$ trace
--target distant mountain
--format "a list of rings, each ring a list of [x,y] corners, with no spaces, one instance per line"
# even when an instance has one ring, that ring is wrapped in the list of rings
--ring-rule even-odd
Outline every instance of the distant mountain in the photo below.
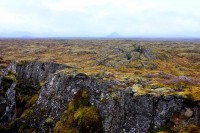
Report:
[[[106,37],[112,38],[116,38],[121,37],[120,34],[116,33],[118,32],[114,32],[110,34]]]

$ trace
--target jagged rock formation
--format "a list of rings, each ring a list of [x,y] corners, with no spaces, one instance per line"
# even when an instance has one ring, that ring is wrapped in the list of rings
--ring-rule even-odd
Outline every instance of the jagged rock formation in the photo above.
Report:
[[[17,80],[22,80],[24,82],[25,80],[27,84],[30,84],[34,86],[38,86],[40,82],[40,81],[44,81],[48,76],[50,73],[54,74],[57,70],[65,68],[73,68],[71,67],[51,62],[42,63],[40,62],[23,62],[23,63],[16,65]]]
[[[140,55],[143,54],[147,59],[151,60],[155,59],[155,56],[151,49],[144,46],[145,45],[140,45],[139,44],[135,45],[135,51],[140,53]]]
[[[149,46],[145,46],[145,44],[131,44],[133,45],[125,46],[121,46],[121,45],[110,48],[113,50],[109,51],[101,51],[99,54],[97,59],[96,60],[96,65],[102,65],[110,67],[119,67],[123,65],[130,65],[131,62],[136,61],[138,62],[138,66],[132,66],[139,69],[145,69],[143,68],[150,69],[155,69],[157,68],[156,64],[152,63],[153,60],[157,59],[157,55],[156,54]]]
[[[8,68],[8,71],[5,71],[3,77],[0,77],[0,92],[1,90],[0,99],[1,99],[0,104],[1,109],[0,112],[1,116],[0,121],[2,123],[6,123],[11,121],[15,119],[16,117],[15,108],[16,108],[15,91],[14,89],[16,85],[16,77],[15,72],[11,72],[9,69],[11,68]]]
[[[123,90],[114,90],[110,88],[121,83],[114,81],[103,81],[95,77],[90,77],[84,74],[69,75],[62,73],[56,73],[57,70],[70,67],[54,63],[28,62],[19,64],[13,62],[7,69],[2,77],[0,77],[0,87],[1,91],[0,100],[1,110],[0,115],[0,122],[4,124],[14,121],[10,130],[14,132],[20,132],[25,131],[30,132],[34,131],[39,132],[57,132],[58,127],[60,132],[61,130],[58,123],[67,123],[68,119],[72,117],[72,125],[75,130],[80,132],[87,131],[93,131],[111,133],[123,132],[126,133],[145,133],[150,132],[157,128],[159,128],[168,122],[174,114],[181,112],[188,112],[188,107],[193,114],[189,116],[185,122],[200,125],[200,107],[188,100],[177,96],[161,96],[157,97],[153,95],[148,94],[140,96],[135,95],[131,88]],[[87,129],[81,129],[83,123],[79,122],[79,119],[84,120],[84,115],[81,111],[85,112],[84,109],[87,111],[92,111],[92,113],[97,119],[95,122],[101,121],[102,126],[102,130],[98,130],[94,127],[90,128],[89,127],[94,125],[89,125]],[[25,106],[21,114],[17,114],[16,109],[18,109],[18,105],[22,107],[23,99],[22,102],[17,94],[22,95],[29,95],[33,97],[36,93],[38,95],[36,99],[31,105],[32,98],[28,98]],[[85,94],[88,100],[89,101],[84,101]],[[70,110],[73,110],[72,116],[70,116]],[[60,118],[68,116],[66,119]],[[40,82],[44,82],[42,86]],[[85,90],[87,93],[83,93]],[[86,95],[88,93],[89,97]]]
[[[22,92],[23,89],[30,89],[27,92],[32,95],[38,91],[37,89],[41,81],[44,81],[50,73],[55,73],[57,69],[58,70],[64,68],[68,67],[67,66],[61,65],[54,63],[49,62],[45,63],[35,62],[23,62],[20,64],[16,64],[18,63],[14,62],[9,66],[8,66],[7,70],[5,70],[3,75],[0,79],[0,88],[2,93],[1,96],[1,109],[2,107],[5,112],[3,114],[3,110],[1,113],[4,115],[0,118],[0,121],[5,122],[9,122],[15,119],[16,117],[15,108],[16,110],[16,98],[15,100],[16,92],[16,85],[21,87],[20,88]],[[26,92],[25,95],[29,95]]]

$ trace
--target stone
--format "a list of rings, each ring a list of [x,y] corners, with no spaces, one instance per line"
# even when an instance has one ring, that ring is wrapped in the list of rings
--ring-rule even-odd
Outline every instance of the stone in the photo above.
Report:
[[[193,112],[190,108],[186,108],[186,110],[184,114],[184,116],[188,118],[192,116],[193,114]]]
[[[140,89],[140,85],[137,84],[131,88],[123,90],[115,90],[109,91],[111,87],[119,84],[119,82],[108,81],[99,79],[92,76],[88,76],[82,73],[80,74],[73,75],[62,73],[56,73],[57,70],[69,67],[55,63],[30,62],[19,65],[17,63],[13,63],[4,71],[5,76],[11,71],[16,72],[16,79],[11,82],[6,89],[6,93],[5,97],[1,96],[0,104],[5,104],[5,99],[7,101],[1,117],[0,115],[0,124],[8,123],[14,121],[16,118],[16,91],[15,91],[18,80],[23,84],[33,86],[33,90],[29,89],[31,95],[35,94],[39,92],[39,95],[34,105],[24,112],[23,117],[18,119],[16,124],[23,125],[20,129],[33,129],[37,132],[45,132],[47,128],[49,132],[53,132],[53,129],[56,124],[61,119],[61,116],[65,111],[72,100],[78,93],[82,89],[87,90],[90,96],[89,103],[97,109],[101,117],[102,126],[105,133],[114,133],[118,132],[129,133],[147,133],[162,126],[169,120],[171,116],[178,112],[181,112],[183,108],[186,108],[185,116],[193,119],[192,123],[199,124],[199,106],[194,104],[195,111],[193,112],[187,103],[187,99],[175,96],[156,96],[152,94],[136,95],[134,90]],[[0,88],[5,88],[2,86],[3,80],[3,75],[0,79]],[[40,82],[42,81],[46,82],[43,86],[39,88]],[[157,88],[158,92],[163,90],[163,88]],[[17,132],[20,128],[16,129],[12,132]]]

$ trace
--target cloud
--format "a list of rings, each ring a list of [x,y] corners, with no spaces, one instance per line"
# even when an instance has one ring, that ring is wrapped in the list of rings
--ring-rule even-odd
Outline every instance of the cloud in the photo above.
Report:
[[[149,35],[158,36],[199,36],[200,30],[200,2],[197,0],[161,0],[111,0],[55,0],[18,0],[20,1],[12,0],[3,0],[0,5],[0,32],[5,33],[20,31],[29,32],[42,35],[43,34],[49,34],[61,36],[103,36],[113,32],[117,32],[122,35],[127,36],[151,36]]]

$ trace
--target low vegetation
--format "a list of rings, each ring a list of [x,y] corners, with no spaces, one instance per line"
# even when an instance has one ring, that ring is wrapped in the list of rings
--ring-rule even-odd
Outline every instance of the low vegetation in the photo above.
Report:
[[[75,67],[72,69],[68,69],[68,68],[58,71],[73,75],[77,73],[84,73],[93,76],[102,80],[110,80],[120,83],[110,88],[112,99],[118,98],[118,95],[111,90],[118,89],[123,90],[131,87],[135,95],[141,95],[150,94],[158,96],[163,95],[175,95],[184,97],[200,104],[200,42],[166,41],[151,41],[113,40],[50,40],[52,39],[41,40],[37,39],[33,40],[16,40],[2,39],[0,42],[0,75],[4,74],[2,70],[13,61],[17,61],[19,66],[29,61],[54,62]],[[75,96],[69,104],[56,124],[54,128],[54,133],[71,133],[86,132],[91,133],[95,131],[98,132],[102,132],[102,125],[100,116],[97,108],[89,103],[89,92],[85,89],[81,89]],[[0,132],[12,132],[13,126],[16,126],[17,121],[20,119],[22,120],[33,112],[33,108],[38,98],[38,92],[45,83],[43,80],[39,84],[39,88],[34,88],[28,85],[22,85],[21,81],[17,81],[16,89],[16,114],[17,119],[12,124],[4,126],[0,124]],[[186,132],[191,133],[200,132],[200,128],[195,125],[184,125],[181,114],[173,116],[170,120],[170,123],[153,132]],[[4,97],[6,95],[6,91],[16,79],[16,74],[10,70],[2,80],[2,87],[0,90],[0,96]],[[21,125],[18,132],[34,132],[36,129],[27,128],[26,123]],[[53,119],[48,117],[45,122],[51,126]],[[0,107],[0,114],[2,115],[4,107]],[[102,98],[102,103],[106,102],[106,100]]]
[[[139,90],[137,94],[142,94],[151,92],[153,93],[158,91],[161,92],[171,92],[167,94],[173,94],[182,95],[193,99],[199,101],[198,95],[200,92],[200,55],[200,42],[166,41],[149,41],[145,40],[143,41],[121,40],[49,40],[51,39],[41,40],[37,39],[33,40],[0,40],[0,67],[3,68],[14,60],[22,63],[28,61],[46,61],[55,62],[68,65],[69,66],[75,66],[76,69],[67,70],[61,70],[71,74],[80,72],[89,75],[94,75],[105,80],[115,80],[124,81],[128,84],[125,88],[140,85],[142,89]],[[13,76],[8,75],[6,80],[12,80]],[[119,87],[118,89],[123,89]]]

